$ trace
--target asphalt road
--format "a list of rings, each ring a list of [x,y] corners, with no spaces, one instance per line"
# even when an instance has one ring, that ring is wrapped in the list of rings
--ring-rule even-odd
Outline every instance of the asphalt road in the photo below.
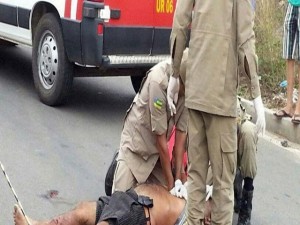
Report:
[[[39,102],[33,83],[31,68],[31,56],[30,49],[18,47],[6,49],[0,47],[0,159],[27,214],[37,219],[46,219],[63,212],[73,207],[78,200],[95,200],[100,195],[104,195],[104,178],[106,170],[114,152],[118,148],[124,115],[134,96],[134,92],[129,77],[97,78],[77,78],[74,82],[74,91],[71,101],[66,105],[55,108],[49,107]],[[300,148],[294,144],[292,148],[284,148],[279,145],[281,138],[267,135],[259,140],[258,161],[258,174],[255,180],[255,190],[253,206],[252,225],[300,224]],[[12,213],[13,207],[16,201],[1,171],[0,178],[0,225],[13,225]],[[54,198],[49,198],[49,190],[58,190],[58,196]]]

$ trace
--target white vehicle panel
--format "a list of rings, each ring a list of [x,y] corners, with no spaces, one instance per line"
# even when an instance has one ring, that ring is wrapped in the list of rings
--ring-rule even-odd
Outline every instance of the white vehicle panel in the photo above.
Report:
[[[71,10],[71,18],[75,19],[76,18],[77,8],[77,1],[72,1]]]
[[[31,27],[31,23],[29,22],[29,30],[16,26],[3,23],[0,22],[0,37],[7,40],[11,40],[15,42],[23,44],[30,45],[32,44]],[[32,14],[32,10],[37,3],[41,2],[42,1],[30,0],[0,0],[0,3],[10,6],[14,6],[29,10],[30,10]],[[42,2],[48,2],[48,3],[53,5],[57,10],[61,18],[64,16],[65,4],[66,1],[60,0],[45,0]],[[73,13],[74,12],[76,17],[77,4],[77,0],[73,1],[72,2],[72,8],[71,12]],[[32,16],[32,15],[30,15],[30,21]]]
[[[62,16],[64,11],[65,5],[65,1],[61,0],[45,0],[41,1],[31,0],[0,0],[0,3],[4,3],[8,5],[12,5],[20,7],[31,10],[36,3],[41,2],[47,2],[55,6],[55,8],[60,12],[58,13]],[[77,1],[72,1],[75,2],[77,5]]]
[[[0,37],[2,37],[7,40],[11,40],[15,42],[27,45],[32,45],[31,34],[30,30],[10,25],[4,24],[5,23],[0,23]]]

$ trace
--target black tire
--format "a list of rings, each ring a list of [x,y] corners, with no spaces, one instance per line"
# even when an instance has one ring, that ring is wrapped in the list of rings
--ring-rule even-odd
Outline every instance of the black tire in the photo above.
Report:
[[[114,175],[116,169],[117,163],[117,159],[119,151],[116,151],[114,155],[111,163],[107,171],[105,178],[105,192],[107,196],[111,196],[112,192],[113,181]]]
[[[144,77],[145,76],[131,76],[131,81],[133,88],[136,93],[138,92],[142,81]]]
[[[32,66],[34,83],[41,101],[47,105],[52,106],[59,105],[66,102],[71,92],[73,80],[73,64],[70,63],[67,56],[64,44],[61,25],[58,18],[53,13],[48,13],[43,15],[37,26],[34,36],[32,54]]]

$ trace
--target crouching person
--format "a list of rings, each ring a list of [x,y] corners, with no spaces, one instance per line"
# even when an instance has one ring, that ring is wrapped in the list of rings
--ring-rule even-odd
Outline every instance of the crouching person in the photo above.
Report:
[[[180,87],[179,89],[178,100],[174,109],[177,113],[173,114],[167,101],[167,88],[172,71],[171,60],[165,60],[152,67],[148,72],[141,85],[140,89],[127,112],[121,136],[120,146],[117,159],[117,164],[114,175],[112,191],[125,191],[137,184],[146,183],[155,183],[163,185],[169,190],[173,190],[177,177],[173,177],[168,150],[168,142],[171,136],[173,126],[176,131],[175,151],[180,152],[178,155],[182,158],[185,147],[187,132],[187,122],[188,116],[187,111],[184,105],[184,83],[185,69],[181,74]],[[181,167],[175,169],[181,172]]]
[[[239,214],[238,225],[250,225],[251,221],[252,201],[254,188],[253,181],[256,175],[257,169],[256,158],[258,137],[255,126],[251,121],[251,116],[246,113],[245,109],[242,105],[240,99],[238,99],[238,140],[237,163],[237,168],[236,175],[234,183],[234,211]]]

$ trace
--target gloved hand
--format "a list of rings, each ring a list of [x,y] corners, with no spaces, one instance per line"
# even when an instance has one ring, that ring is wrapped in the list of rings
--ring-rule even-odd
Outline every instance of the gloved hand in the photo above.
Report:
[[[175,196],[181,198],[185,198],[183,199],[187,200],[187,191],[186,186],[182,184],[181,180],[177,179],[175,182],[175,186],[171,189],[170,193]]]
[[[257,134],[262,133],[263,136],[265,133],[266,122],[265,121],[265,114],[264,107],[262,101],[261,96],[259,96],[253,100],[254,106],[256,113],[257,118],[256,125],[256,132],[259,133]]]
[[[212,185],[206,185],[206,201],[208,201],[208,199],[212,197],[213,187]]]
[[[176,108],[175,104],[176,104],[178,99],[179,85],[179,78],[176,78],[171,75],[169,81],[167,91],[167,99],[169,108],[171,112],[171,116],[174,116],[172,115],[176,114]]]

